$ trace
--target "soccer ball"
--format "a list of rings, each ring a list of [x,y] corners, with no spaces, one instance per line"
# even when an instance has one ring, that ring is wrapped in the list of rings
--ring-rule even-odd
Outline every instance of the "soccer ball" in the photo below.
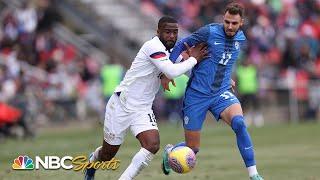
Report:
[[[193,150],[186,146],[179,146],[174,148],[173,148],[169,154],[168,158],[171,169],[176,172],[182,174],[190,172],[195,166],[196,162],[196,157],[194,152],[193,151]]]

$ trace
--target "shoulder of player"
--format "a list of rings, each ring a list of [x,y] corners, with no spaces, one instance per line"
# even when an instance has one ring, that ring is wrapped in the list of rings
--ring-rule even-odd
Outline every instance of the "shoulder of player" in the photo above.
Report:
[[[208,26],[213,28],[217,27],[221,27],[223,25],[220,23],[211,23],[206,26]]]
[[[214,31],[218,28],[220,24],[218,23],[212,23],[208,24],[202,27],[202,29],[207,29],[209,31]]]
[[[223,37],[224,33],[223,35],[223,24],[219,23],[212,23],[207,25],[210,30],[211,35],[216,36],[218,36]]]
[[[151,39],[145,42],[143,46],[142,45],[142,49],[146,49],[150,50],[154,49],[156,51],[161,51],[159,50],[163,51],[161,50],[165,51],[165,47],[164,46],[157,36],[156,36]]]
[[[246,37],[243,31],[241,30],[239,30],[236,35],[234,40],[241,41],[245,41],[246,39]]]
[[[158,37],[154,37],[154,38],[146,42],[145,43],[142,47],[141,49],[144,54],[148,57],[155,60],[162,60],[168,57],[167,56],[166,50],[164,46],[161,41],[160,41]]]

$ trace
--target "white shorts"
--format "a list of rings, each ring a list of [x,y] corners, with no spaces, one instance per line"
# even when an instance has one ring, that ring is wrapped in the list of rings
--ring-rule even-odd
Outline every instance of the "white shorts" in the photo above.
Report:
[[[113,145],[119,145],[123,143],[126,133],[129,128],[135,137],[140,133],[145,131],[154,129],[158,130],[156,120],[152,109],[145,111],[128,112],[124,110],[123,106],[121,104],[118,95],[112,95],[107,104],[106,108],[104,124],[104,139],[108,144]]]

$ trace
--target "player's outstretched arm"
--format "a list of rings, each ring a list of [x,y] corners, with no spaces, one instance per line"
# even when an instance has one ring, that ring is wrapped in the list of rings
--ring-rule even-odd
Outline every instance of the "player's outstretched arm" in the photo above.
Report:
[[[170,61],[164,52],[157,52],[151,55],[150,56],[152,61],[156,67],[170,79],[177,77],[191,69],[191,68],[203,59],[208,53],[207,46],[203,43],[200,44],[194,47],[187,47],[188,52],[191,57],[190,57],[186,60],[180,63],[174,64]],[[158,58],[161,57],[162,55],[162,58]]]
[[[210,30],[209,26],[208,25],[199,29],[195,32],[183,39],[177,42],[173,49],[169,58],[172,62],[176,62],[177,59],[183,51],[187,49],[185,45],[186,42],[190,47],[191,47],[198,44],[202,42],[207,42],[208,38],[209,38]]]

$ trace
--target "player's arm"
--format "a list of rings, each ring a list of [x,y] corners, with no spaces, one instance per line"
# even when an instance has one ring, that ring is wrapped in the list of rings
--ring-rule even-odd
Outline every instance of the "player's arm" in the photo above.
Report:
[[[186,43],[191,47],[198,44],[202,42],[207,42],[208,39],[210,34],[210,26],[207,25],[207,26],[202,27],[195,32],[183,39],[177,42],[173,49],[169,58],[174,64],[182,52],[186,50],[186,48],[184,44]]]
[[[189,58],[190,57],[188,53],[185,51],[184,50],[174,63],[179,63],[184,61],[184,60]],[[190,78],[191,73],[192,69],[189,70],[183,74],[187,75],[186,76]]]
[[[165,90],[170,91],[170,88],[169,83],[171,82],[174,87],[176,87],[174,79],[169,79],[165,74],[161,73],[159,76],[161,80],[161,84],[164,90],[165,92]],[[179,63],[184,61],[184,60],[189,58],[190,57],[187,53],[186,51],[183,51],[181,55],[178,58],[175,63]],[[184,73],[184,74],[190,78],[190,76],[192,69],[191,69]]]
[[[175,63],[182,61],[185,59],[188,59],[190,57],[188,53],[186,52],[188,51],[183,51],[179,57],[176,61]],[[191,68],[189,71],[188,69],[188,71],[184,73],[188,78],[190,78],[192,70]]]
[[[170,91],[170,88],[169,83],[171,82],[174,87],[176,87],[174,79],[170,79],[167,77],[165,76],[167,75],[162,74],[160,75],[161,83],[161,84],[164,90]]]
[[[150,61],[164,74],[169,78],[172,79],[179,76],[189,70],[197,64],[197,62],[203,59],[203,57],[207,55],[207,47],[205,44],[201,44],[193,48],[187,47],[187,48],[191,56],[186,60],[180,63],[174,64],[171,62],[165,52],[159,51],[157,51],[149,55]]]
[[[190,57],[186,60],[182,62],[174,64],[170,61],[168,56],[163,52],[156,52],[156,54],[152,54],[150,57],[151,62],[164,74],[170,79],[177,77],[186,72],[192,68],[196,65],[198,61],[197,61],[196,57]],[[156,57],[159,56],[164,56],[160,58],[158,58]]]

